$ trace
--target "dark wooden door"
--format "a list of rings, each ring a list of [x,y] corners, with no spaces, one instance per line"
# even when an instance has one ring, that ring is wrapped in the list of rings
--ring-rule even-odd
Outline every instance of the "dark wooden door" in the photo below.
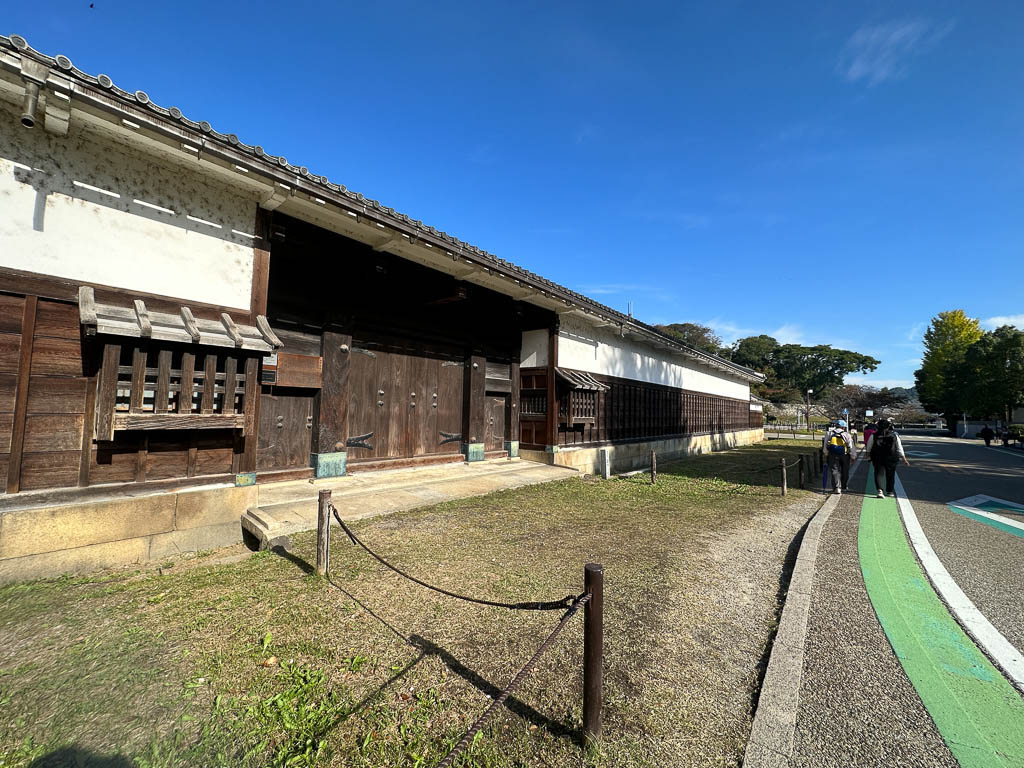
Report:
[[[312,429],[313,394],[307,391],[276,389],[261,395],[257,449],[257,470],[263,471],[309,467]]]
[[[387,353],[367,349],[353,345],[350,361],[349,384],[349,433],[346,442],[349,461],[373,458],[386,454],[388,420],[385,413],[388,391],[383,385],[389,374]]]
[[[503,450],[506,431],[507,405],[507,396],[488,395],[486,399],[485,412],[485,437],[484,442],[486,451],[494,451]]]
[[[461,451],[461,444],[465,438],[461,435],[462,425],[464,370],[464,365],[461,361],[439,360],[438,364],[437,409],[437,423],[434,435],[434,453],[457,453]]]

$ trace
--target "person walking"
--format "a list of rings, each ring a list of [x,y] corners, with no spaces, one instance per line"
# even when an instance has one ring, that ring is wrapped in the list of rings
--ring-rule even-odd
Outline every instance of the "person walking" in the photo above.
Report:
[[[857,454],[856,441],[848,430],[848,426],[846,420],[840,419],[828,431],[823,439],[822,450],[827,462],[833,493],[841,495],[843,489],[847,487],[851,461],[855,459]]]
[[[868,442],[873,434],[877,433],[877,427],[874,422],[870,422],[865,425],[863,432],[863,438],[865,447],[867,446]]]
[[[979,434],[985,442],[986,447],[990,447],[992,439],[995,437],[995,432],[990,428],[988,424],[985,424],[982,430],[980,430]]]
[[[877,497],[894,496],[895,473],[898,463],[902,460],[905,465],[909,466],[900,437],[896,432],[892,423],[886,419],[881,419],[878,423],[878,431],[873,434],[866,447],[867,452],[874,468]]]

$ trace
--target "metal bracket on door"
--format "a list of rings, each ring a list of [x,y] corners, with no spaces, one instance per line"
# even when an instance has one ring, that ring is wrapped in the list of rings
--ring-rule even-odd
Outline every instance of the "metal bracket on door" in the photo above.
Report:
[[[376,358],[377,356],[375,352],[366,349],[352,346],[351,351],[363,354],[371,358]]]
[[[370,432],[359,436],[347,438],[346,443],[346,447],[352,447],[365,448],[371,450],[375,449],[369,444],[365,441],[371,438],[374,434],[374,432]]]
[[[442,431],[438,431],[442,439],[439,444],[442,445],[453,442],[459,442],[462,438],[461,433],[449,433]]]

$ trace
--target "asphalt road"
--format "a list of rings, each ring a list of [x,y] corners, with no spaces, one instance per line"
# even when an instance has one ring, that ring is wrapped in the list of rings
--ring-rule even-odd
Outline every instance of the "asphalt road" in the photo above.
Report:
[[[953,766],[958,765],[933,719],[892,648],[867,594],[858,551],[858,536],[863,504],[867,465],[856,476],[823,531],[815,570],[796,720],[793,766]],[[908,436],[903,439],[912,465],[897,470],[921,525],[939,559],[974,604],[1013,645],[1024,650],[1024,537],[955,511],[948,502],[983,495],[1024,505],[1024,452],[987,449],[981,443],[947,438]],[[1024,509],[1018,514],[1011,509],[998,510],[1000,515],[1024,524]],[[895,502],[887,500],[877,513],[898,515]]]
[[[1024,451],[984,446],[982,442],[922,437],[904,438],[905,450],[933,456],[908,456],[913,465],[899,470],[905,488],[923,529],[940,560],[963,591],[1004,637],[1019,650],[1024,650],[1024,538],[960,514],[950,508],[949,502],[981,494],[1016,503],[1024,508]],[[999,515],[1024,524],[1024,515],[1002,510]]]

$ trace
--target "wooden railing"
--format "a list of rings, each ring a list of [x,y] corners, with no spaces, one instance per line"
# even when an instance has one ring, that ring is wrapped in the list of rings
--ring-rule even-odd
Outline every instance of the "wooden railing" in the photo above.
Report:
[[[96,440],[112,440],[116,430],[238,429],[244,435],[255,434],[255,410],[259,384],[258,377],[259,357],[233,352],[209,352],[201,355],[143,341],[127,347],[114,343],[104,345],[96,402]],[[131,365],[122,364],[124,355],[130,359]]]

